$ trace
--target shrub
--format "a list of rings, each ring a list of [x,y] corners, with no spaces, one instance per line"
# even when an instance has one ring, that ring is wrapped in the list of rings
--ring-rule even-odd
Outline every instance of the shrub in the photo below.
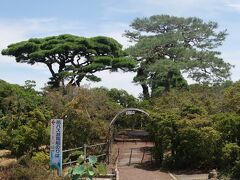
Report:
[[[22,156],[18,161],[18,162],[17,166],[12,169],[10,173],[8,178],[14,180],[18,180],[16,179],[22,180],[20,179],[29,180],[49,180],[60,179],[60,178],[53,174],[47,167],[36,161],[30,158],[30,156],[26,155],[24,156]]]
[[[49,153],[43,152],[45,151],[42,151],[38,152],[34,152],[33,155],[32,160],[39,164],[46,165],[48,165],[50,161],[50,158]]]
[[[78,162],[79,164],[74,167],[69,169],[69,173],[68,173],[70,178],[73,179],[81,179],[81,177],[84,177],[88,179],[92,179],[93,177],[100,176],[105,176],[107,173],[107,169],[106,165],[102,163],[98,163],[97,160],[96,156],[89,156],[86,160],[85,162],[84,157],[85,156],[80,156],[78,160]]]
[[[235,162],[234,167],[232,169],[232,177],[238,179],[240,178],[240,160],[236,161]]]
[[[20,116],[15,116],[9,117],[10,122],[6,130],[5,136],[3,138],[2,142],[5,146],[5,148],[11,150],[12,153],[18,157],[19,157],[29,152],[32,152],[38,150],[40,146],[47,144],[49,144],[49,140],[48,123],[48,118],[47,113],[39,109],[36,109],[28,113],[19,115]]]
[[[235,143],[227,143],[229,144],[225,144],[225,145],[222,149],[222,161],[223,167],[228,168],[233,167],[235,163],[236,159],[237,161],[239,157],[240,159],[240,146],[239,146]]]

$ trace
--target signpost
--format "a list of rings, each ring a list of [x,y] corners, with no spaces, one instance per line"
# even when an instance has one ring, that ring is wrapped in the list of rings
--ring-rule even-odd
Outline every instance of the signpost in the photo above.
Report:
[[[62,174],[62,149],[63,125],[63,119],[52,119],[51,122],[51,130],[50,147],[50,167],[53,169],[57,169],[58,173],[58,176],[61,176]]]

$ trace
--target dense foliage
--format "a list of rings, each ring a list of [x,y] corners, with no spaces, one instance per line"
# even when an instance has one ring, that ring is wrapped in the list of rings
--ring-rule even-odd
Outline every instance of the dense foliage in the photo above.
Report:
[[[86,88],[71,87],[61,88],[58,91],[47,88],[40,94],[29,86],[29,83],[23,87],[0,81],[0,146],[2,148],[11,150],[14,155],[19,156],[37,151],[42,148],[49,145],[49,141],[50,119],[55,118],[64,118],[64,143],[63,148],[65,149],[82,146],[84,143],[89,144],[99,142],[106,142],[108,123],[122,107],[118,102],[108,96],[106,91],[111,91],[109,90],[103,91],[96,89],[91,90]]]
[[[232,85],[224,86],[212,86],[190,85],[189,90],[173,90],[163,96],[160,96],[149,100],[148,107],[151,112],[151,121],[148,126],[148,130],[152,133],[152,140],[156,143],[155,152],[156,159],[158,159],[160,164],[167,168],[171,168],[184,169],[188,168],[199,169],[206,169],[217,168],[225,172],[229,172],[231,177],[239,177],[239,164],[240,156],[239,152],[240,146],[240,135],[239,131],[240,127],[240,115],[237,108],[231,108],[233,103],[229,103],[229,98],[234,103],[234,107],[238,106],[239,102],[233,100],[238,97],[238,89],[240,82],[237,82]]]
[[[0,81],[0,134],[1,132],[0,141],[0,147],[8,149],[18,156],[22,155],[26,152],[39,149],[40,145],[45,145],[48,141],[49,137],[49,133],[47,128],[49,120],[51,116],[51,112],[44,106],[43,101],[43,97],[33,89],[26,87],[21,87],[17,85],[12,85],[7,83],[3,81]]]
[[[10,149],[14,155],[19,156],[30,153],[34,161],[46,158],[41,152],[44,147],[49,144],[49,122],[51,118],[58,117],[64,118],[64,149],[81,146],[85,143],[89,144],[99,142],[105,142],[107,135],[107,130],[109,122],[119,110],[125,107],[133,106],[142,108],[150,112],[150,119],[149,123],[144,125],[151,133],[151,137],[156,145],[154,154],[160,165],[166,168],[181,168],[206,169],[217,168],[233,177],[239,177],[240,147],[240,120],[238,94],[240,82],[232,83],[227,83],[221,86],[195,85],[191,85],[186,89],[173,89],[164,95],[156,96],[156,97],[141,101],[137,100],[126,92],[122,90],[99,88],[90,89],[73,87],[61,88],[58,91],[47,88],[41,93],[35,92],[29,83],[23,87],[11,84],[1,81],[0,86],[0,104],[1,108],[0,125],[1,130],[0,143],[1,148]],[[117,127],[139,128],[142,126],[141,122],[145,122],[145,115],[137,115],[133,116],[122,116],[118,122]],[[19,166],[19,171],[26,171],[25,167]]]

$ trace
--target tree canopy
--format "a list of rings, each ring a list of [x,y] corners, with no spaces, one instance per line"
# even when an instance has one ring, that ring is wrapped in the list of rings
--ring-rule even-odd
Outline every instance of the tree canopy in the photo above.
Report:
[[[120,105],[125,108],[137,107],[138,101],[138,99],[134,97],[134,96],[130,94],[126,91],[122,89],[117,89],[115,88],[109,89],[102,87],[98,88],[94,88],[94,90],[98,93],[105,92],[112,100]]]
[[[4,147],[5,148],[11,150],[14,155],[19,156],[23,155],[24,153],[38,149],[39,147],[48,143],[49,136],[47,126],[48,128],[48,121],[52,114],[44,103],[43,97],[37,92],[33,89],[28,86],[23,87],[16,85],[10,84],[0,79],[0,148]]]
[[[135,61],[129,58],[126,53],[122,50],[122,46],[117,41],[112,38],[101,36],[88,38],[67,34],[63,34],[63,35],[40,38],[35,38],[9,45],[9,46],[1,52],[4,55],[15,56],[16,62],[25,63],[32,65],[36,63],[42,63],[47,66],[52,76],[49,83],[54,87],[58,87],[62,84],[63,86],[65,82],[64,80],[68,80],[68,84],[79,86],[81,81],[85,78],[91,81],[98,81],[102,80],[93,73],[105,70],[117,71],[119,69],[126,71],[130,70],[135,67]]]
[[[231,99],[235,106],[239,105],[234,100],[233,95],[237,98],[237,94],[240,82],[236,82],[231,85],[212,86],[199,84],[189,85],[188,90],[180,89],[182,90],[173,89],[163,95],[146,100],[149,104],[146,106],[147,103],[143,104],[145,108],[147,108],[151,118],[147,127],[155,143],[155,150],[152,152],[155,154],[155,158],[159,160],[159,164],[164,168],[174,169],[184,169],[190,167],[194,169],[206,169],[217,168],[222,172],[226,173],[230,177],[239,179],[240,141],[239,124],[240,126],[240,118],[238,109],[233,107],[230,103]]]
[[[218,24],[215,22],[205,22],[201,19],[193,17],[185,18],[166,15],[156,15],[146,18],[138,18],[133,21],[130,26],[132,29],[125,32],[125,36],[136,43],[133,47],[128,48],[128,52],[139,61],[140,64],[137,70],[137,74],[134,79],[134,81],[142,85],[144,97],[149,97],[149,92],[148,88],[157,89],[156,87],[164,87],[164,91],[169,91],[169,87],[173,86],[187,84],[184,80],[183,73],[187,73],[187,76],[200,83],[205,82],[212,84],[220,83],[229,78],[231,65],[223,61],[223,60],[220,56],[220,52],[215,51],[215,48],[219,47],[223,42],[227,34],[225,30],[218,32]]]

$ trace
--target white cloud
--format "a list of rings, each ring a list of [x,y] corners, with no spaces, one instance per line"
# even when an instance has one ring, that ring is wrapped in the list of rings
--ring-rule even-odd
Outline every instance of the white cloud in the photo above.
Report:
[[[105,24],[100,26],[97,32],[91,32],[92,36],[100,35],[109,36],[107,37],[112,37],[117,40],[120,44],[122,44],[124,48],[125,48],[129,47],[132,43],[128,41],[128,39],[127,38],[123,36],[124,31],[128,29],[129,29],[129,24],[123,23],[121,23],[109,22]]]
[[[7,45],[30,38],[36,34],[40,36],[44,34],[50,34],[57,31],[58,27],[54,18],[43,19],[39,18],[41,19],[17,19],[19,20],[13,19],[0,19],[0,50],[1,50],[7,47]],[[3,59],[1,56],[0,58]]]
[[[235,10],[240,11],[240,3],[230,3],[226,5],[234,9]]]

